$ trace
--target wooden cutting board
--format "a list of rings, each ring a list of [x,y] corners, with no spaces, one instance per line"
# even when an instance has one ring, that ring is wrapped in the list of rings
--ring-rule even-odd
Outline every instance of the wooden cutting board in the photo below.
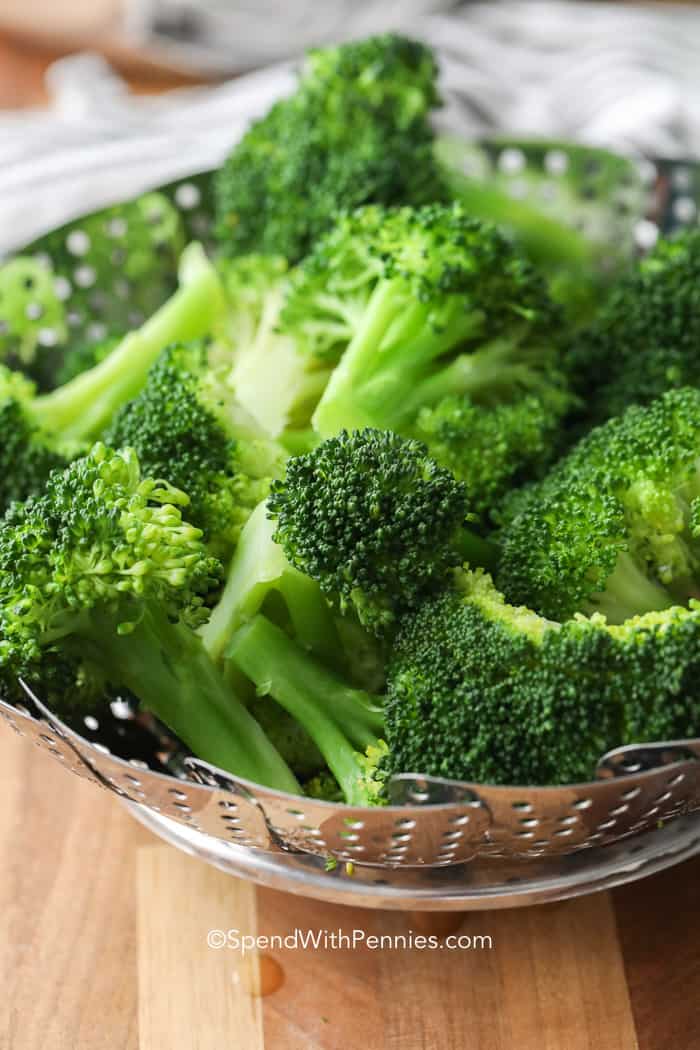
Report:
[[[456,920],[331,906],[269,890],[227,876],[158,842],[130,818],[111,796],[63,771],[55,761],[0,726],[0,1050],[298,1050],[605,1050],[700,1050],[697,1010],[700,999],[700,859],[614,892],[531,909],[466,914],[458,932],[491,939],[493,947],[467,950],[334,949],[269,948],[258,954],[206,946],[209,929],[283,936],[297,929],[318,933],[363,930],[366,936],[451,931]]]

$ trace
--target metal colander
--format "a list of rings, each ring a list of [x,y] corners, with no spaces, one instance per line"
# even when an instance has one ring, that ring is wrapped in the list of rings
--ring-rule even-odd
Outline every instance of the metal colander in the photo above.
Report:
[[[485,898],[502,903],[541,899],[619,880],[700,849],[700,740],[622,747],[600,759],[596,781],[562,787],[495,787],[414,775],[399,776],[390,784],[391,806],[363,809],[286,795],[234,777],[187,754],[159,723],[118,701],[100,721],[90,715],[79,725],[65,726],[26,687],[27,703],[21,710],[0,700],[0,715],[17,732],[26,735],[75,773],[117,794],[155,831],[224,868],[314,895],[388,906],[445,907]],[[22,252],[47,264],[66,306],[63,319],[53,325],[41,298],[41,281],[26,280],[25,309],[48,359],[59,360],[65,348],[133,326],[168,296],[176,280],[176,245],[190,239],[208,240],[212,217],[211,173],[204,173],[164,186],[142,198],[76,220],[35,241]],[[604,271],[651,247],[659,233],[695,223],[700,191],[700,166],[672,161],[615,158],[575,145],[502,141],[450,145],[450,161],[466,175],[587,234]],[[12,319],[2,315],[2,284],[0,280],[0,343],[13,340]],[[126,253],[126,233],[136,225],[136,252]]]

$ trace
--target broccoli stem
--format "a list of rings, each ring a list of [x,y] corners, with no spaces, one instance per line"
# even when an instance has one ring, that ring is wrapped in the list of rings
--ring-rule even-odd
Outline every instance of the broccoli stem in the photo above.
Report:
[[[358,753],[370,746],[376,746],[383,728],[383,713],[368,693],[347,686],[341,679],[305,653],[282,631],[263,616],[257,616],[234,635],[227,654],[238,668],[251,679],[260,693],[271,696],[303,726],[320,751],[350,804],[361,805],[366,802],[366,793],[362,785],[364,771]]]
[[[604,591],[592,595],[587,604],[587,613],[597,612],[602,613],[610,624],[619,624],[635,616],[668,608],[674,604],[672,596],[661,586],[647,577],[627,552],[622,552],[618,557],[614,570],[607,578]]]
[[[316,653],[324,659],[342,666],[344,657],[333,619],[316,583],[290,565],[282,549],[272,538],[276,525],[267,518],[267,506],[263,503],[256,508],[243,530],[228,572],[223,592],[209,619],[200,632],[206,650],[215,662],[221,661],[230,638],[239,627],[261,610],[266,601],[278,594],[300,645]]]
[[[111,618],[105,615],[92,614],[89,625],[80,633],[96,647],[104,664],[119,683],[126,686],[200,758],[245,779],[285,792],[299,793],[300,789],[295,777],[254,718],[232,692],[208,656],[198,636],[186,625],[170,623],[165,614],[148,609],[129,634],[119,634]]]
[[[408,303],[403,281],[385,280],[380,282],[371,297],[361,325],[346,349],[321,398],[312,419],[313,426],[322,437],[334,436],[343,429],[353,430],[369,426],[391,427],[394,413],[400,410],[406,398],[411,397],[424,367],[479,330],[484,320],[480,311],[466,311],[461,303],[456,302],[437,325],[432,316],[430,301]]]
[[[199,245],[193,244],[183,254],[181,265],[181,287],[141,328],[127,335],[103,361],[54,391],[36,398],[32,404],[32,414],[41,426],[75,440],[83,440],[98,435],[110,420],[116,409],[136,395],[144,385],[148,371],[164,347],[173,342],[186,341],[204,336],[209,332],[223,302],[218,275]]]

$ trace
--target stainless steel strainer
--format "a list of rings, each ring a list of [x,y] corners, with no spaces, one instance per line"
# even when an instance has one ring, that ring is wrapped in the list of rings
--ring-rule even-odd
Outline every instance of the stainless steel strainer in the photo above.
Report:
[[[240,779],[188,755],[159,724],[117,701],[100,722],[90,716],[81,725],[66,726],[26,689],[27,702],[21,710],[0,700],[0,715],[16,731],[29,737],[73,772],[117,794],[137,816],[164,837],[230,871],[312,895],[380,906],[435,908],[524,903],[614,883],[664,865],[700,849],[700,739],[621,748],[601,758],[596,781],[562,787],[494,787],[413,775],[398,776],[390,786],[391,806],[362,809],[281,794]],[[27,284],[27,315],[36,321],[36,340],[54,351],[133,323],[167,295],[175,278],[175,258],[169,258],[164,232],[179,212],[185,237],[207,241],[211,220],[211,175],[206,172],[164,187],[138,204],[88,215],[44,236],[23,251],[49,262],[66,303],[65,324],[51,328],[35,284]],[[595,245],[603,268],[652,245],[658,233],[695,222],[700,192],[700,165],[646,159],[605,161],[597,151],[560,144],[502,141],[452,147],[452,161],[473,177],[584,231]],[[141,249],[137,258],[126,257],[123,237],[130,222],[138,223]],[[11,338],[11,324],[3,319],[0,297],[0,338]]]

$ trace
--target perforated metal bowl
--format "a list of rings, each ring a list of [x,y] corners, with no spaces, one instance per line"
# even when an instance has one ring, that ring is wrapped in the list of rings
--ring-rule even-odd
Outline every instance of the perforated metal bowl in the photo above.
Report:
[[[156,722],[119,704],[101,720],[66,727],[30,693],[22,711],[0,701],[0,715],[16,731],[29,737],[74,773],[116,794],[142,822],[168,841],[222,868],[274,886],[333,900],[383,907],[439,909],[505,906],[556,898],[622,882],[673,863],[700,850],[700,740],[617,750],[601,761],[595,782],[561,787],[494,787],[406,775],[391,783],[391,806],[366,810],[285,795],[233,777],[190,756]],[[565,145],[498,141],[473,145],[451,144],[451,162],[467,173],[583,231],[595,246],[603,270],[651,246],[659,232],[695,222],[700,190],[700,169],[690,163],[617,159],[612,163],[598,152]],[[49,264],[67,307],[64,327],[50,327],[35,286],[28,285],[26,310],[36,320],[37,340],[56,354],[77,341],[134,323],[167,295],[175,278],[175,259],[168,259],[163,232],[177,210],[183,225],[182,237],[207,241],[211,223],[211,175],[205,172],[166,186],[139,206],[91,214],[47,234],[23,250]],[[125,251],[126,226],[137,221],[144,238],[144,257],[130,260]],[[8,336],[0,299],[0,338]]]

